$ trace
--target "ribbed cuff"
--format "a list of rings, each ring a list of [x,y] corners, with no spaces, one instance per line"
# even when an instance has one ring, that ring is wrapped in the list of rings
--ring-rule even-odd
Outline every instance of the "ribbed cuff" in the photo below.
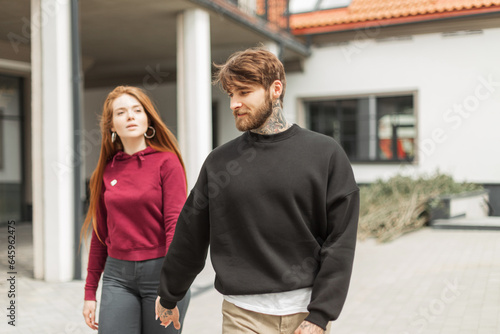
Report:
[[[96,291],[94,290],[87,290],[86,288],[84,296],[84,300],[91,300],[96,301]]]
[[[162,298],[160,298],[160,303],[164,308],[169,309],[174,309],[176,307],[177,303],[175,302],[171,302],[166,300]]]

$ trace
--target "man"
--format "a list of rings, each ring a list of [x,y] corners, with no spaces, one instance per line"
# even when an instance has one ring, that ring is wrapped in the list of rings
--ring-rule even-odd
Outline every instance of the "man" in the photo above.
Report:
[[[273,54],[262,49],[250,49],[232,55],[225,64],[219,66],[216,80],[229,95],[236,126],[244,134],[214,150],[207,158],[202,168],[197,182],[190,194],[178,220],[175,235],[163,265],[156,312],[165,327],[173,321],[175,328],[179,327],[176,304],[185,294],[198,273],[203,269],[209,245],[212,263],[216,273],[215,288],[224,295],[223,310],[223,333],[325,333],[328,322],[337,318],[346,298],[353,263],[359,207],[359,195],[350,164],[343,150],[332,138],[303,129],[286,121],[282,107],[286,84],[283,65]]]

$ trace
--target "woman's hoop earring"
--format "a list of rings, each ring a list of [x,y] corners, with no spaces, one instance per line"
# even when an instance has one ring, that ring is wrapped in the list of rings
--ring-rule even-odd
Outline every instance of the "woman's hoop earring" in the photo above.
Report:
[[[111,139],[111,140],[113,144],[116,140],[116,136],[117,136],[116,132],[112,132]]]
[[[149,125],[148,129],[152,129],[153,133],[152,134],[148,136],[147,134],[147,130],[144,134],[145,137],[149,139],[153,138],[155,135],[155,131],[154,127],[150,126]]]

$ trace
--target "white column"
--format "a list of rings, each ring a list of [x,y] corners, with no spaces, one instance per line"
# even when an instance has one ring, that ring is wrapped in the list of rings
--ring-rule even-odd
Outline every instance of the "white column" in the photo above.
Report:
[[[51,281],[61,282],[73,279],[74,268],[74,244],[73,237],[74,225],[73,208],[74,190],[73,169],[74,165],[72,108],[70,12],[70,0],[31,0],[32,18],[31,22],[32,40],[32,66],[33,84],[32,90],[33,170],[33,197],[34,212],[33,217],[35,277]]]
[[[188,181],[188,189],[193,188],[204,160],[212,148],[212,114],[210,36],[210,22],[208,13],[200,9],[185,10],[178,15],[177,30],[177,58],[178,130],[179,142],[185,163]]]
[[[270,52],[274,54],[275,56],[279,57],[280,50],[279,46],[276,42],[272,41],[267,41],[263,43],[264,47]]]

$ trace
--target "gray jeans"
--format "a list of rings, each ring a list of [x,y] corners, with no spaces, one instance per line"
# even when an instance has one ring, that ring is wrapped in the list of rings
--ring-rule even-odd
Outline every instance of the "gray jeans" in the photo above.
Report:
[[[104,270],[102,292],[100,305],[98,334],[179,334],[183,330],[176,330],[172,324],[165,329],[155,317],[155,301],[157,297],[157,291],[159,284],[160,273],[163,262],[163,258],[141,261],[127,261],[115,259],[108,256]],[[178,304],[181,326],[185,317],[190,298],[190,290]]]

